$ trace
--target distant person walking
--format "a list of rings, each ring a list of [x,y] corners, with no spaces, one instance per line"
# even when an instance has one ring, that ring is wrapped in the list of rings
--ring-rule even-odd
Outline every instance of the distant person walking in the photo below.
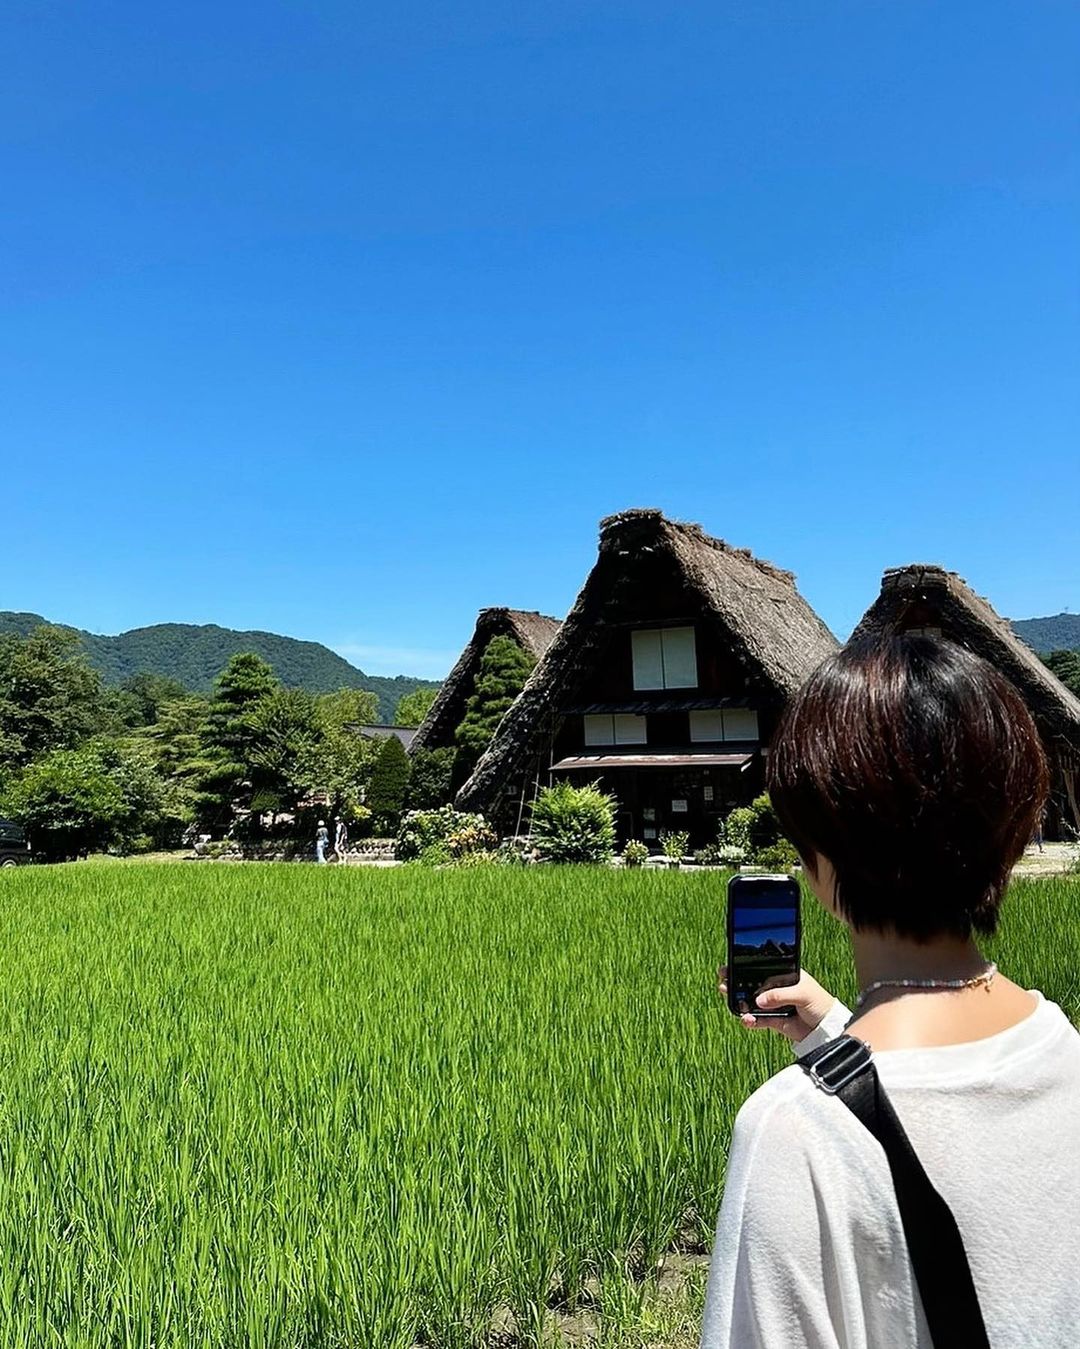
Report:
[[[329,844],[329,833],[324,820],[319,820],[315,840],[316,863],[321,864],[327,864],[326,850]]]
[[[336,817],[335,822],[334,851],[338,862],[345,862],[348,845],[348,832],[346,824],[341,817]]]

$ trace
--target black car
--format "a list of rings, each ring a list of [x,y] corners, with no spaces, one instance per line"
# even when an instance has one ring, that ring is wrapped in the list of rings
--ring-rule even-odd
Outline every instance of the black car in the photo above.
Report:
[[[0,867],[10,867],[27,864],[31,861],[31,853],[23,828],[0,817]]]

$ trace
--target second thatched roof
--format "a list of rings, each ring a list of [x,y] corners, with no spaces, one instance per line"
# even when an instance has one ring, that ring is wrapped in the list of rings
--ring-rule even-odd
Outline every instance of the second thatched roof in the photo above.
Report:
[[[884,572],[880,593],[852,634],[852,639],[888,630],[939,627],[943,635],[957,641],[994,665],[1021,692],[1046,741],[1064,741],[1073,754],[1080,753],[1080,699],[1073,695],[982,596],[975,593],[961,576],[934,564],[911,564]]]
[[[593,652],[613,604],[626,601],[628,560],[655,554],[722,629],[736,657],[759,685],[770,689],[780,702],[788,698],[816,665],[838,647],[835,638],[796,588],[794,575],[708,534],[699,525],[668,520],[658,509],[636,509],[602,519],[598,558],[560,631],[499,726],[494,739],[456,798],[461,808],[486,810],[521,769],[540,726],[572,693]]]
[[[524,611],[501,607],[488,607],[480,610],[473,634],[451,672],[443,682],[434,702],[412,739],[410,749],[433,748],[452,744],[455,730],[464,716],[466,702],[471,694],[481,658],[489,642],[496,636],[509,636],[537,661],[544,655],[560,626],[559,620],[533,611]]]

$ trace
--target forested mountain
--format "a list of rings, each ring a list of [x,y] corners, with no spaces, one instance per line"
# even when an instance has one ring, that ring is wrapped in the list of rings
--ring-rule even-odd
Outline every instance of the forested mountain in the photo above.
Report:
[[[378,694],[381,720],[390,723],[399,699],[419,688],[438,687],[434,682],[406,676],[386,677],[366,674],[322,644],[259,631],[239,631],[212,625],[158,624],[107,637],[74,628],[92,666],[99,670],[106,684],[117,686],[137,673],[148,672],[174,678],[193,692],[207,693],[230,658],[240,652],[253,652],[269,663],[284,686],[304,689],[313,693],[332,692],[343,688],[367,690]],[[0,633],[12,632],[22,636],[47,620],[36,614],[0,611]]]
[[[1062,613],[1052,616],[1011,621],[1012,628],[1028,645],[1041,654],[1062,650],[1080,650],[1080,614]]]

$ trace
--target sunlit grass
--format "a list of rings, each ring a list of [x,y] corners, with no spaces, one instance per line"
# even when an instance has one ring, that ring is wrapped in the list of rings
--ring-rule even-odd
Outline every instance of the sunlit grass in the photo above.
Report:
[[[724,942],[724,876],[552,869],[441,872],[199,864],[27,869],[0,877],[0,1345],[362,1347],[475,1345],[498,1311],[535,1339],[553,1302],[572,1309],[584,1289],[620,1334],[657,1312],[633,1279],[680,1239],[708,1240],[719,1201],[731,1122],[742,1099],[788,1058],[775,1036],[746,1033],[721,1010],[713,985]],[[1007,974],[1047,992],[1080,1017],[1080,882],[1051,878],[1019,882],[997,952]],[[813,906],[806,911],[805,962],[844,997],[853,992],[846,947],[836,926]]]

